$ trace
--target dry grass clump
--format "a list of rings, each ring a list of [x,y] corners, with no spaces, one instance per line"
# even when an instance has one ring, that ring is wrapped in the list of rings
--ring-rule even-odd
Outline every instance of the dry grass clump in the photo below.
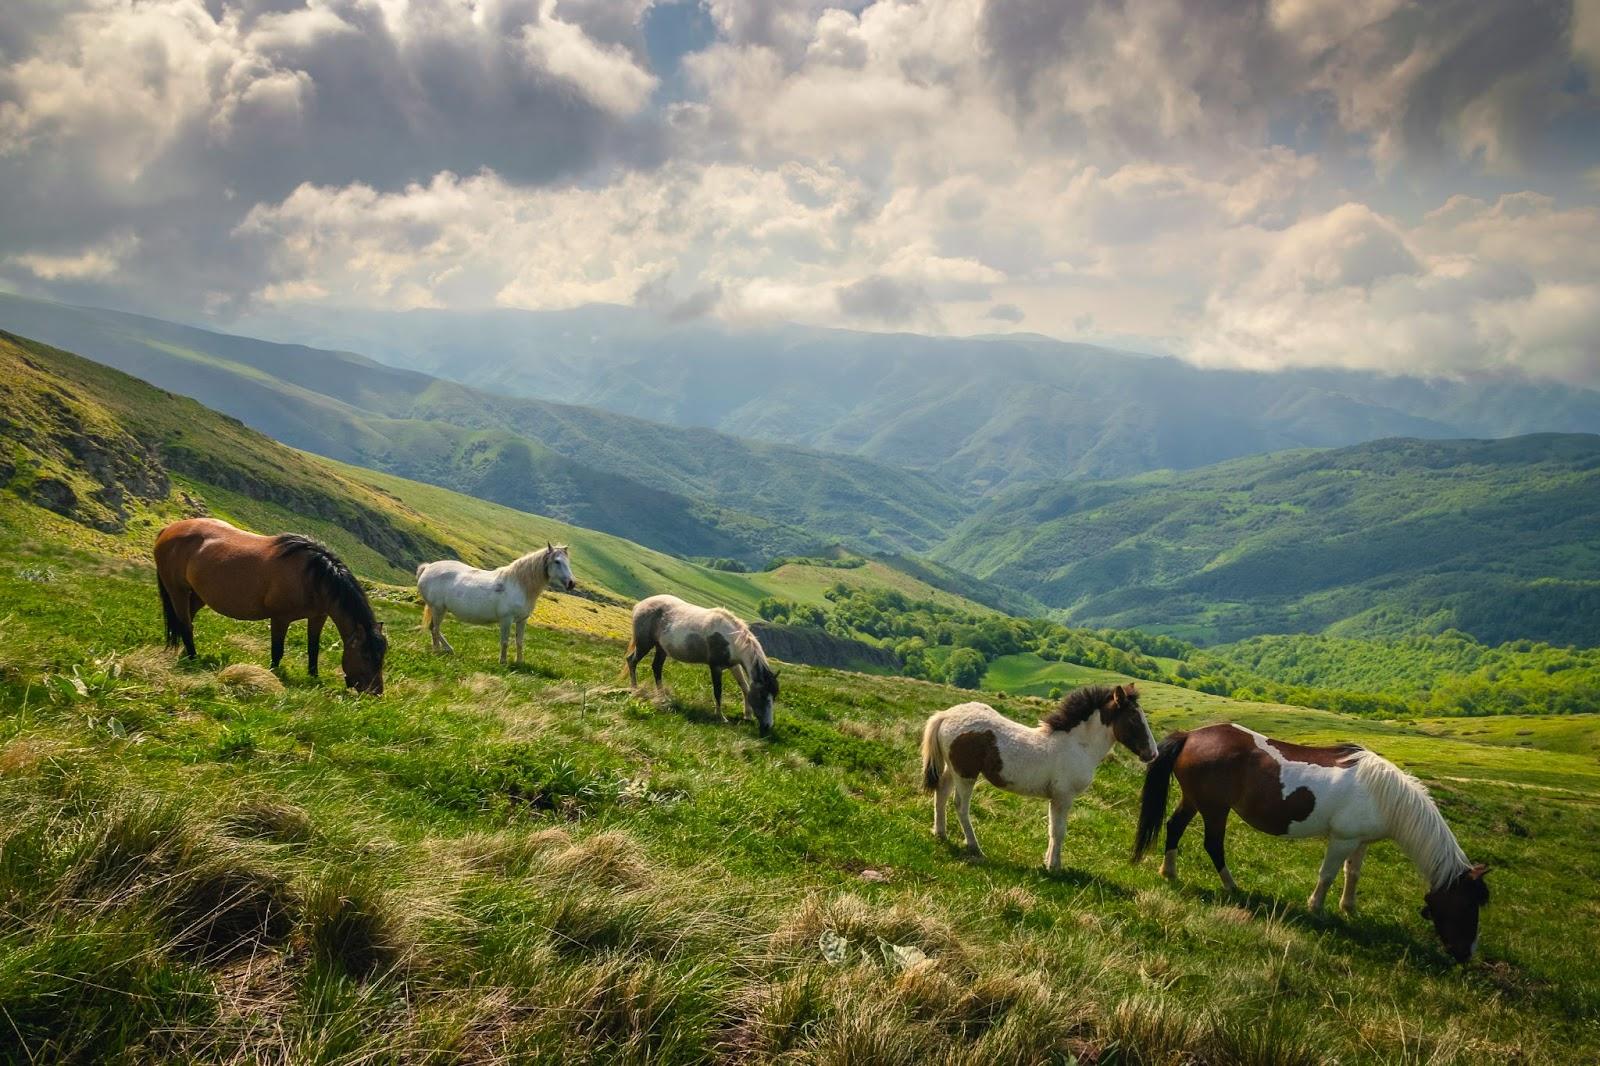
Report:
[[[416,941],[405,901],[382,885],[376,877],[357,868],[329,868],[304,895],[304,928],[308,947],[315,958],[354,978],[363,979],[400,968],[415,956]]]
[[[286,879],[266,865],[240,843],[208,832],[188,813],[170,804],[133,802],[120,805],[86,819],[71,847],[71,858],[57,889],[56,907],[68,908],[86,905],[105,912],[135,908],[148,914],[171,935],[171,947],[210,963],[287,940],[299,903]]]
[[[160,690],[182,692],[192,694],[211,690],[217,682],[217,676],[209,672],[184,669],[176,651],[157,645],[142,645],[128,650],[120,655],[124,677]]]
[[[315,838],[316,830],[310,815],[303,808],[278,798],[267,796],[248,797],[222,814],[218,822],[225,833],[238,837],[263,840],[281,844],[306,844]]]
[[[252,663],[233,663],[220,670],[217,675],[220,682],[230,690],[243,694],[267,695],[284,692],[284,685],[278,677],[265,667]]]
[[[472,832],[457,838],[437,842],[435,847],[470,872],[498,874],[504,876],[524,876],[536,868],[549,852],[571,846],[572,840],[570,833],[562,827],[550,827],[532,832],[509,830]]]
[[[959,964],[964,958],[964,951],[953,929],[938,916],[930,903],[916,899],[902,901],[886,907],[876,905],[854,894],[846,893],[832,896],[810,895],[770,937],[769,946],[776,955],[808,960],[816,956],[819,942],[826,931],[844,938],[850,945],[876,952],[880,943],[915,947],[948,965]]]
[[[644,857],[636,842],[626,834],[613,829],[594,834],[549,855],[542,864],[545,873],[556,878],[615,888],[642,888],[660,880],[658,873]]]
[[[15,777],[30,773],[36,768],[54,759],[67,750],[67,746],[62,742],[49,738],[21,736],[14,739],[0,750],[0,775]]]

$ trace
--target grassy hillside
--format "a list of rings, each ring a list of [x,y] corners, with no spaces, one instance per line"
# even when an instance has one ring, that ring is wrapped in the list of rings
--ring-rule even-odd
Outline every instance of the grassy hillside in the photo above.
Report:
[[[202,401],[281,441],[323,455],[462,490],[506,504],[610,532],[680,555],[736,557],[753,562],[812,550],[825,540],[843,539],[864,548],[923,550],[938,539],[967,509],[948,487],[931,478],[860,459],[742,440],[706,430],[682,429],[596,410],[483,392],[350,354],[262,342],[119,313],[74,307],[0,294],[0,326],[63,347]]]
[[[431,486],[300,453],[261,436],[235,420],[69,353],[0,332],[0,499],[27,500],[102,532],[136,535],[102,543],[102,549],[144,555],[159,525],[187,513],[210,513],[259,530],[304,530],[327,540],[364,576],[409,585],[418,562],[451,556],[491,568],[551,540],[573,545],[575,569],[586,594],[616,606],[665,590],[698,602],[720,604],[754,619],[758,602],[770,596],[815,603],[842,576],[859,586],[888,588],[974,612],[986,609],[875,559],[850,572],[798,563],[749,574],[715,571],[619,538]],[[612,635],[625,632],[626,612],[592,607],[589,628]]]
[[[1309,918],[1302,909],[1321,851],[1235,829],[1229,863],[1248,894],[1222,897],[1194,838],[1187,841],[1177,888],[1127,861],[1140,768],[1126,753],[1113,756],[1073,812],[1063,874],[1042,873],[1043,805],[981,788],[974,818],[990,858],[974,865],[929,837],[929,802],[918,786],[916,744],[924,715],[968,695],[929,684],[788,666],[773,741],[715,719],[702,671],[669,666],[673,697],[657,703],[617,686],[622,644],[568,629],[536,628],[526,669],[498,671],[488,630],[462,630],[455,658],[431,655],[404,589],[375,589],[393,641],[384,698],[361,698],[304,677],[294,633],[285,677],[224,680],[224,666],[265,661],[266,627],[199,616],[200,663],[177,664],[164,649],[140,528],[103,533],[10,498],[0,515],[0,1011],[11,1061],[571,1062],[1067,1062],[1591,1062],[1600,1052],[1600,965],[1594,957],[1600,769],[1589,754],[1541,751],[1148,685],[1145,702],[1157,731],[1226,717],[1303,740],[1360,740],[1424,776],[1471,856],[1495,867],[1478,963],[1452,967],[1419,916],[1417,879],[1391,845],[1376,847],[1365,871],[1361,916]],[[1046,705],[1006,697],[1003,710],[1030,719]]]
[[[1542,435],[1495,441],[1386,440],[1335,451],[1262,456],[1182,474],[1155,474],[1116,483],[1067,483],[1001,497],[960,528],[935,557],[981,577],[1028,592],[1081,624],[1146,627],[1212,643],[1270,632],[1319,632],[1353,636],[1395,636],[1423,630],[1459,629],[1489,644],[1522,637],[1585,646],[1600,644],[1600,475],[1600,436]]]

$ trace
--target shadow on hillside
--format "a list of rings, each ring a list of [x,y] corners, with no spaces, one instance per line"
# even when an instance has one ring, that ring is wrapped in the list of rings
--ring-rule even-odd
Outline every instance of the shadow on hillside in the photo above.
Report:
[[[1318,933],[1336,933],[1340,939],[1375,961],[1395,963],[1406,959],[1419,971],[1437,975],[1450,972],[1457,966],[1443,950],[1429,928],[1423,936],[1408,926],[1360,911],[1354,915],[1346,915],[1335,907],[1338,887],[1336,882],[1326,909],[1319,915],[1306,910],[1304,895],[1285,896],[1262,890],[1246,890],[1230,893],[1218,886],[1183,885],[1179,890],[1183,897],[1219,906],[1234,906],[1249,911],[1254,919],[1274,918],[1296,929]]]

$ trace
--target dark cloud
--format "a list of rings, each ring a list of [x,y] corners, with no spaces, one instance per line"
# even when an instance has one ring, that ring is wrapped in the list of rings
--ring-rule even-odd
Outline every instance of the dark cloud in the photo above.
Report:
[[[934,313],[927,294],[922,286],[904,282],[881,275],[872,275],[838,288],[836,296],[840,312],[851,318],[868,320],[887,325],[907,325],[927,319]]]
[[[476,14],[466,5],[418,4],[395,26],[378,5],[341,0],[314,9],[299,2],[210,3],[203,8],[176,2],[82,11],[68,20],[55,3],[26,0],[0,17],[0,169],[0,272],[28,281],[8,260],[20,252],[67,255],[130,227],[139,238],[125,266],[136,290],[144,270],[155,288],[184,284],[248,289],[252,266],[228,237],[253,204],[280,200],[302,183],[398,189],[446,170],[469,174],[488,167],[515,183],[537,184],[569,180],[612,166],[649,167],[665,158],[668,148],[660,118],[643,105],[650,89],[640,39],[613,4],[561,4],[556,17],[595,16],[594,30],[568,31],[540,53],[529,41],[549,25],[537,0],[485,2]]]

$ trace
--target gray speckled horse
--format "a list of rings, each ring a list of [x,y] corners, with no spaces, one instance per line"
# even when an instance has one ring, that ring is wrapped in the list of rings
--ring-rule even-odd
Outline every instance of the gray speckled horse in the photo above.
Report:
[[[661,689],[663,667],[667,658],[709,666],[718,715],[722,715],[722,673],[730,670],[744,695],[744,717],[754,717],[763,736],[771,733],[774,702],[779,693],[778,675],[770,665],[758,640],[745,623],[724,608],[702,608],[670,595],[657,595],[638,602],[632,613],[632,638],[626,655],[630,683],[637,686],[637,664],[654,649],[652,669],[657,689]]]

